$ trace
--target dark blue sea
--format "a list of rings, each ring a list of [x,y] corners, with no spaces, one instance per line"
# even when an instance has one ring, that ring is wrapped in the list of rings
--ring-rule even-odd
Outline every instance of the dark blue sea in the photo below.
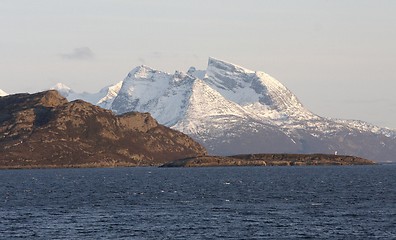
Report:
[[[378,165],[372,166],[283,167],[168,168],[129,168],[81,169],[5,170],[0,171],[0,239],[7,239],[396,239],[396,165]]]

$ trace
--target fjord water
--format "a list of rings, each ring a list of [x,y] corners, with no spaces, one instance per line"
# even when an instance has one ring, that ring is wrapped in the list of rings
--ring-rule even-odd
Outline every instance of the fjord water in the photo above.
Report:
[[[31,239],[301,239],[396,239],[396,165],[376,165],[378,166],[278,167],[177,168],[172,169],[154,168],[67,169],[25,170],[0,170],[0,239],[22,238]]]

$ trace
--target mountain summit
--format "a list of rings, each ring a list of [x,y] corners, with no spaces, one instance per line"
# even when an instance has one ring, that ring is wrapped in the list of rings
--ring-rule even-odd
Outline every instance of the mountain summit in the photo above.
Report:
[[[298,116],[306,118],[314,118],[315,116],[302,106],[296,96],[277,80],[264,72],[254,71],[226,62],[212,58],[210,58],[204,79],[211,87],[223,95],[227,99],[238,104],[253,113],[260,115],[264,114],[271,119],[277,119],[292,116]]]
[[[396,132],[388,129],[376,127],[361,121],[342,120],[323,118],[313,113],[303,106],[296,96],[281,83],[271,76],[263,72],[250,70],[237,65],[213,58],[209,58],[206,70],[198,70],[192,66],[186,73],[177,71],[173,74],[153,69],[147,66],[140,66],[133,69],[122,82],[117,83],[117,89],[105,106],[96,99],[91,100],[83,96],[83,99],[112,110],[119,115],[131,111],[148,112],[160,123],[189,135],[207,148],[210,154],[223,155],[230,155],[252,153],[318,153],[354,155],[379,161],[387,161],[392,160],[396,154]]]

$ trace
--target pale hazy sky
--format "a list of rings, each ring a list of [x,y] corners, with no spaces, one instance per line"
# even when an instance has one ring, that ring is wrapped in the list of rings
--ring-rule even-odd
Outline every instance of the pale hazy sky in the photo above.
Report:
[[[0,0],[0,88],[9,93],[38,91],[49,88],[58,82],[64,83],[76,91],[94,92],[105,86],[122,80],[133,67],[143,64],[168,72],[186,71],[191,65],[204,70],[209,56],[232,62],[250,69],[264,71],[275,77],[296,94],[306,107],[321,116],[363,120],[382,126],[396,128],[396,1],[388,0],[203,0],[17,0]]]

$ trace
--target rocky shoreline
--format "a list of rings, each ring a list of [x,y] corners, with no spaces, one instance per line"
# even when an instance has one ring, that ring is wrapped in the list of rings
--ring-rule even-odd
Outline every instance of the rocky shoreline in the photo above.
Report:
[[[147,164],[145,163],[139,164],[131,162],[110,160],[98,162],[69,164],[32,164],[4,165],[0,166],[0,169],[32,169],[55,168],[102,168],[125,167],[142,167],[153,166],[166,168],[179,167],[213,167],[236,166],[325,166],[336,165],[340,166],[361,165],[376,165],[374,161],[352,156],[347,156],[324,154],[246,154],[248,155],[224,156],[206,156],[192,157],[173,161],[162,164]]]
[[[32,164],[10,165],[0,166],[0,169],[40,169],[63,168],[102,168],[125,167],[145,167],[152,166],[165,168],[180,167],[209,167],[242,166],[332,166],[369,165],[376,165],[374,161],[352,156],[341,156],[322,154],[250,154],[248,155],[241,155],[225,157],[226,156],[204,156],[187,158],[173,161],[161,165],[159,164],[138,164],[130,162],[120,161],[106,161],[77,164]]]

